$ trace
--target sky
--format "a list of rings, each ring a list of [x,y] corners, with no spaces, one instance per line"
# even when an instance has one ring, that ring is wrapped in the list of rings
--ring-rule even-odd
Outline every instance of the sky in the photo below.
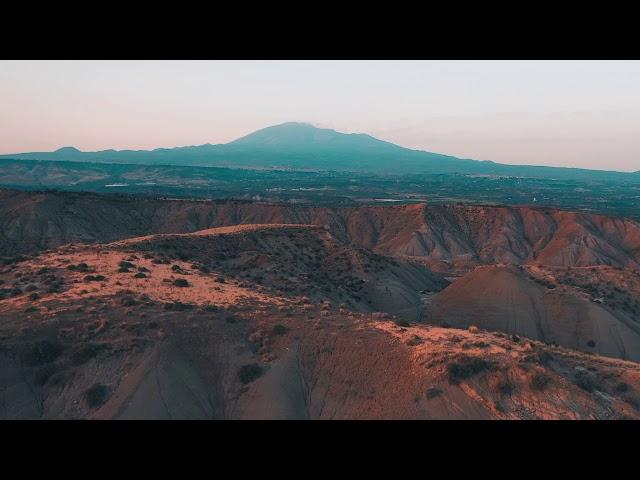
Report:
[[[86,152],[105,149],[144,149],[228,142],[258,129],[289,121],[299,121],[351,133],[365,133],[403,146],[462,157],[507,163],[564,166],[629,171],[640,170],[640,61],[131,61],[0,61],[0,153],[48,151],[72,145]]]

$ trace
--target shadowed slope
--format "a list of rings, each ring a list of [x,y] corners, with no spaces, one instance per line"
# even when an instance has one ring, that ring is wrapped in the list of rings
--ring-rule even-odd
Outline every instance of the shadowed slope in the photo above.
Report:
[[[445,322],[456,327],[467,327],[472,325],[489,330],[521,335],[549,343],[556,343],[567,347],[636,361],[640,360],[640,325],[637,318],[627,317],[609,309],[606,305],[594,302],[574,289],[549,283],[536,282],[534,277],[529,277],[526,271],[510,266],[487,266],[479,268],[459,279],[435,297],[431,320],[437,323]]]

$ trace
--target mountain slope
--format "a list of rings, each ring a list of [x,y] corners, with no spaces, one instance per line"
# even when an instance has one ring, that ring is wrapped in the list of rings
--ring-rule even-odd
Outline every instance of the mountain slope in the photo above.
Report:
[[[640,181],[636,174],[568,168],[505,165],[492,162],[462,159],[446,155],[409,149],[362,134],[345,134],[333,130],[317,128],[307,124],[290,122],[265,128],[226,144],[155,149],[151,151],[109,150],[94,152],[82,152],[72,147],[66,147],[53,152],[37,152],[0,155],[0,158],[142,164],[151,165],[175,165],[214,166],[248,168],[280,168],[310,170],[350,171],[367,172],[378,174],[421,173],[442,174],[449,173],[517,176],[566,179],[606,179],[635,182]]]

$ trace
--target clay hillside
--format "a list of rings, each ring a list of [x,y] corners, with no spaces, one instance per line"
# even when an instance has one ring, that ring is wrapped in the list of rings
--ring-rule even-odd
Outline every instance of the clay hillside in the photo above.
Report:
[[[639,416],[640,365],[574,351],[515,336],[470,329],[460,330],[410,323],[383,311],[397,306],[377,301],[380,280],[394,278],[396,294],[401,296],[417,281],[420,287],[440,289],[444,284],[422,267],[382,260],[337,243],[328,233],[310,226],[247,226],[209,230],[190,235],[151,236],[102,245],[63,247],[14,264],[3,271],[2,280],[13,283],[11,295],[1,303],[0,317],[2,348],[3,418],[629,418]],[[326,277],[349,287],[339,293],[325,287]],[[288,282],[305,277],[302,288]],[[310,261],[287,259],[287,252]]]
[[[107,242],[130,237],[159,233],[186,233],[215,227],[242,224],[311,224],[325,227],[338,240],[358,245],[383,255],[412,257],[441,270],[466,270],[479,264],[536,262],[549,265],[568,266],[609,265],[616,267],[640,268],[640,224],[634,221],[589,214],[569,212],[543,208],[454,205],[364,206],[357,208],[330,208],[229,201],[193,201],[67,193],[40,193],[0,190],[0,255],[11,256],[31,253],[73,242]]]
[[[410,205],[386,207],[326,208],[229,201],[194,201],[82,194],[7,192],[0,192],[0,418],[321,419],[611,419],[640,418],[640,225],[632,221],[549,209],[503,207]]]

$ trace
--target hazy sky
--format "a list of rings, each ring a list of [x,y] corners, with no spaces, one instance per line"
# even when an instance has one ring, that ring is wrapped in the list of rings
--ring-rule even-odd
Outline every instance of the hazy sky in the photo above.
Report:
[[[260,128],[288,121],[303,121],[345,132],[363,132],[400,145],[468,158],[487,159],[505,163],[538,164],[624,170],[640,170],[640,61],[192,61],[0,61],[0,153],[53,150],[63,146],[74,146],[82,150],[119,149],[141,149],[226,142]]]

